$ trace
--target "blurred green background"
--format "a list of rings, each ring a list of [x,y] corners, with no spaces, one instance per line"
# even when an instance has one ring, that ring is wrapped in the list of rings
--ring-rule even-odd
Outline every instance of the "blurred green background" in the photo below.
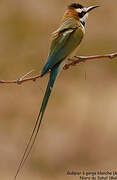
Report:
[[[17,180],[35,180],[39,179],[43,180],[58,179],[56,180],[77,179],[79,177],[67,176],[66,174],[68,170],[101,170],[108,170],[117,167],[117,77],[117,59],[111,60],[105,59],[92,61],[73,67],[66,71],[63,71],[57,80],[44,117],[40,132],[32,152]],[[81,45],[76,53],[78,55],[91,55],[117,52],[117,1],[113,0],[81,0],[77,1],[67,0],[10,0],[0,0],[0,79],[8,80],[16,79],[31,70],[35,70],[32,75],[37,74],[40,72],[46,60],[50,43],[50,34],[57,29],[59,25],[64,12],[68,4],[74,2],[79,2],[87,7],[91,5],[100,5],[101,7],[91,12],[86,26],[86,33]],[[20,86],[16,85],[0,85],[0,179],[5,180],[13,178],[25,147],[27,141],[30,135],[38,113],[44,93],[48,78],[47,76],[42,79],[32,82],[25,83]]]

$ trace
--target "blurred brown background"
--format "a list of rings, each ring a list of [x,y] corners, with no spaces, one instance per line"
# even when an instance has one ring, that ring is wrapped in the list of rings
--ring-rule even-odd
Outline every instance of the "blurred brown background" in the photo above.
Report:
[[[73,67],[66,71],[63,71],[57,80],[46,111],[39,135],[29,158],[19,176],[17,180],[58,179],[56,180],[77,179],[79,177],[68,177],[66,174],[68,170],[83,170],[87,169],[91,171],[100,169],[105,170],[109,170],[117,167],[117,59],[112,60],[105,59],[89,62]],[[84,6],[95,5],[102,6],[90,13],[86,28],[86,33],[82,43],[76,54],[79,55],[91,55],[117,52],[117,1],[113,0],[81,0],[77,1],[67,0],[10,0],[0,0],[0,79],[16,79],[34,68],[35,72],[31,75],[38,74],[41,70],[47,58],[50,39],[50,34],[59,26],[61,18],[68,4],[72,2],[81,2]],[[5,180],[12,179],[22,155],[27,141],[30,135],[40,108],[41,103],[48,78],[47,76],[42,79],[36,81],[36,83],[31,82],[25,83],[20,86],[16,85],[0,85],[0,179]]]

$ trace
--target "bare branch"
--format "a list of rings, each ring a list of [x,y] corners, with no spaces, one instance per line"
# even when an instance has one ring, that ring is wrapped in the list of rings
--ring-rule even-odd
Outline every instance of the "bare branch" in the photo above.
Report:
[[[65,70],[69,68],[71,66],[76,66],[74,65],[78,64],[82,62],[85,62],[91,60],[97,59],[108,58],[112,59],[116,57],[117,57],[117,53],[114,53],[110,54],[101,55],[89,56],[75,56],[74,58],[70,58],[67,60],[72,62],[68,64],[65,64],[64,68],[63,69]]]
[[[20,82],[24,79],[35,70],[32,70],[30,71],[21,77],[17,80],[17,83],[20,84]]]
[[[16,84],[20,84],[28,81],[37,81],[35,80],[41,77],[40,75],[37,75],[35,76],[23,79],[22,77],[17,80],[6,81],[4,80],[0,80],[0,83],[9,84],[14,84],[12,83]]]
[[[89,56],[74,56],[73,58],[69,58],[68,61],[72,61],[70,63],[66,64],[65,65],[63,68],[65,70],[69,69],[71,65],[72,66],[76,66],[74,65],[78,64],[82,62],[85,62],[91,60],[98,59],[107,58],[112,59],[116,57],[117,57],[117,53],[114,53],[110,54],[101,55]],[[23,76],[16,80],[7,81],[3,80],[0,80],[0,83],[9,84],[14,84],[12,83],[16,84],[19,84],[30,81],[35,81],[40,78],[41,78],[41,75],[39,74],[35,76],[27,78],[25,77],[27,76],[33,72],[33,70],[29,72],[24,75]]]

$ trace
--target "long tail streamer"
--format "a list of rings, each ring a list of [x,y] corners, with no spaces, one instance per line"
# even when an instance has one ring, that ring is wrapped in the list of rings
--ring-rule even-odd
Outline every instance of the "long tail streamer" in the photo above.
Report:
[[[42,103],[39,114],[37,118],[36,122],[31,135],[26,147],[20,162],[18,168],[14,177],[14,180],[16,180],[17,177],[19,173],[26,161],[29,156],[30,153],[34,144],[40,128],[44,113],[49,99],[53,86],[59,71],[59,66],[57,67],[52,71],[51,70],[50,77],[46,90]]]

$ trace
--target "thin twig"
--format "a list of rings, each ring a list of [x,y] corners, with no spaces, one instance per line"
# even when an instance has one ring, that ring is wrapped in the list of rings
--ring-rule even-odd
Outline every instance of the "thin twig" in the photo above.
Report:
[[[107,58],[112,59],[116,57],[117,57],[117,53],[113,53],[111,54],[100,55],[90,56],[74,56],[73,58],[69,58],[68,61],[72,61],[70,63],[66,64],[65,65],[63,68],[65,70],[69,69],[71,66],[76,66],[74,65],[78,64],[82,62],[85,62],[91,60],[98,59]],[[21,84],[25,82],[32,81],[36,81],[37,79],[43,77],[39,74],[32,77],[26,78],[26,76],[27,76],[31,73],[33,72],[31,71],[27,73],[18,79],[16,80],[7,81],[5,80],[0,80],[0,83],[9,84],[14,84],[12,83],[17,84]]]
[[[74,58],[70,58],[67,60],[72,62],[68,64],[65,64],[64,68],[63,69],[65,70],[69,68],[71,66],[73,66],[82,62],[85,62],[91,60],[97,59],[108,58],[112,59],[116,57],[117,57],[117,53],[114,53],[110,54],[101,55],[89,56],[75,56]]]
[[[30,74],[35,70],[32,70],[30,71],[18,79],[17,82],[19,84]]]
[[[12,83],[16,84],[20,84],[24,82],[31,81],[37,81],[35,80],[41,77],[40,75],[37,75],[32,77],[26,78],[24,79],[20,78],[17,80],[5,81],[7,80],[0,80],[0,84],[1,83],[14,84]]]

